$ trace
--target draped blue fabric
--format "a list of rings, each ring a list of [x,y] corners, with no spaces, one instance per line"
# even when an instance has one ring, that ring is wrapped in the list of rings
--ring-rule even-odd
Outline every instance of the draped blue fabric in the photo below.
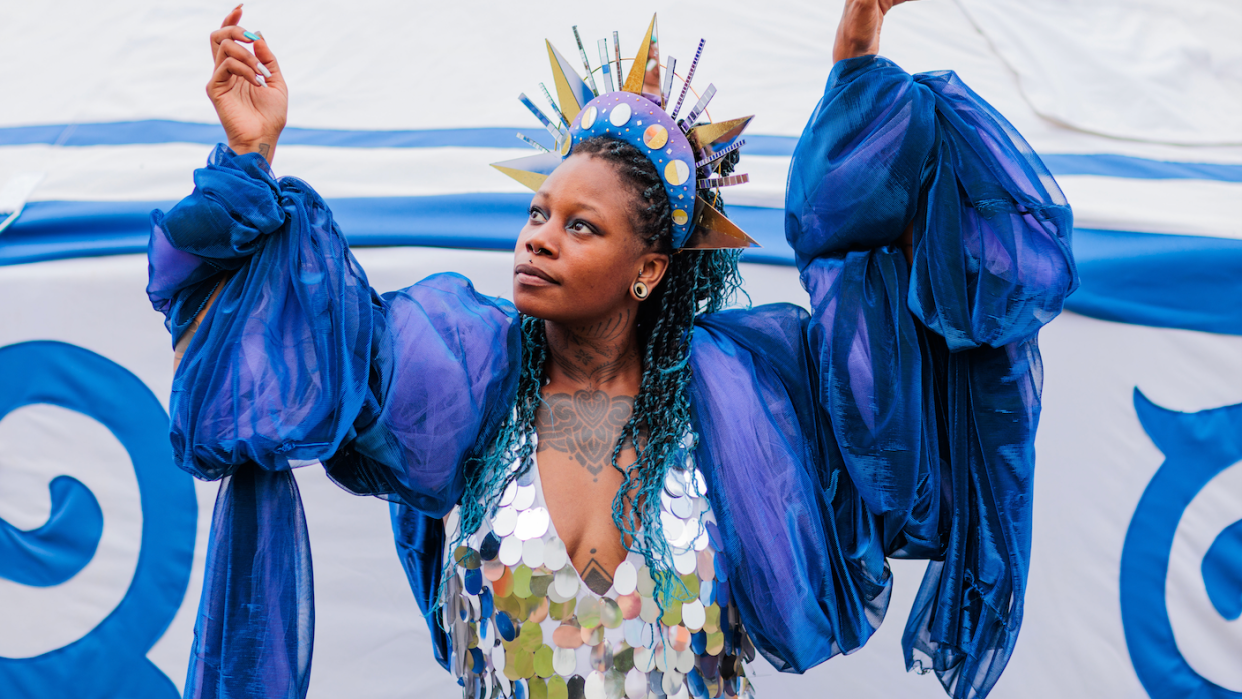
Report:
[[[205,260],[203,265],[233,271],[187,351],[174,380],[171,402],[173,448],[177,461],[200,477],[215,479],[229,474],[239,463],[251,463],[270,471],[286,470],[293,464],[330,457],[352,430],[353,418],[362,410],[371,369],[372,293],[323,201],[304,183],[288,177],[279,186],[256,153],[237,158],[217,149],[207,167],[195,172],[195,191],[165,215],[153,213],[152,249],[167,245]],[[162,275],[154,274],[147,294],[160,300],[169,294]],[[169,317],[175,328],[187,320],[183,317]],[[176,280],[166,280],[176,290]]]
[[[218,284],[221,292],[189,344],[173,381],[170,430],[176,464],[205,481],[230,477],[218,496],[186,696],[227,699],[306,696],[313,631],[310,549],[292,468],[319,461],[342,487],[415,505],[419,510],[393,522],[401,550],[419,556],[411,580],[422,604],[430,600],[426,569],[436,567],[439,548],[428,539],[442,535],[442,523],[423,519],[444,516],[461,495],[463,461],[486,446],[512,401],[517,375],[511,364],[521,351],[515,310],[504,301],[479,296],[460,275],[437,275],[403,291],[381,297],[373,293],[320,196],[294,177],[275,180],[259,154],[238,156],[221,146],[195,175],[195,191],[166,214],[153,212],[148,295],[177,340]],[[444,643],[439,626],[428,620],[438,644]]]
[[[304,697],[308,686],[313,633],[313,588],[309,543],[300,498],[289,468],[332,455],[347,436],[365,395],[357,386],[370,374],[371,294],[322,201],[302,183],[289,179],[278,185],[259,155],[237,157],[218,148],[206,167],[195,172],[195,191],[167,214],[153,212],[148,294],[177,340],[214,289],[224,282],[216,302],[189,346],[173,381],[170,430],[176,464],[202,479],[226,479],[218,495],[209,544],[207,569],[186,685],[187,697]]]
[[[786,229],[811,300],[807,350],[819,376],[815,397],[829,426],[814,456],[832,487],[819,514],[845,545],[841,568],[862,584],[850,619],[791,664],[795,670],[866,640],[883,608],[888,586],[879,556],[932,558],[903,638],[907,666],[934,670],[954,697],[983,696],[994,684],[1012,652],[1020,624],[1029,553],[1034,435],[1040,407],[1041,367],[1035,332],[1058,313],[1078,282],[1070,249],[1071,211],[1051,176],[1015,129],[949,71],[911,76],[886,59],[870,56],[839,62],[795,152],[787,190]],[[912,223],[913,265],[892,243]],[[747,333],[753,356],[771,356],[772,349]],[[745,620],[753,635],[765,637],[762,621]],[[809,626],[788,638],[811,638],[816,627]],[[742,565],[741,579],[766,569]],[[831,586],[844,586],[840,571],[832,570]],[[713,455],[721,471],[729,454]],[[744,483],[726,493],[749,493]],[[701,422],[713,434],[720,422]]]
[[[931,558],[904,640],[907,663],[935,670],[952,697],[986,696],[1009,658],[1020,624],[1029,550],[1033,438],[1039,410],[1040,368],[1035,332],[1057,313],[1076,281],[1068,244],[1070,211],[1050,175],[1010,125],[948,72],[911,77],[883,58],[865,57],[839,63],[794,155],[788,192],[787,229],[813,310],[780,305],[703,316],[692,338],[692,402],[698,452],[725,550],[731,592],[757,649],[781,670],[800,671],[863,645],[882,621],[892,586],[887,557]],[[260,157],[218,149],[195,177],[196,191],[166,215],[153,214],[149,295],[176,339],[218,285],[221,293],[188,347],[173,384],[172,437],[178,464],[202,479],[229,477],[217,503],[188,697],[304,696],[312,641],[309,548],[290,469],[318,459],[345,489],[390,499],[397,550],[423,610],[432,606],[445,536],[441,519],[462,497],[465,463],[487,447],[512,405],[522,354],[517,316],[511,304],[480,295],[459,275],[438,275],[382,298],[371,290],[321,199],[303,181],[272,178]],[[891,243],[913,225],[913,264]],[[430,619],[436,656],[444,663],[448,640]]]
[[[309,684],[314,623],[313,581],[308,534],[296,483],[288,473],[243,467],[222,482],[209,537],[206,572],[184,693],[191,697],[261,697],[295,699],[305,696]]]

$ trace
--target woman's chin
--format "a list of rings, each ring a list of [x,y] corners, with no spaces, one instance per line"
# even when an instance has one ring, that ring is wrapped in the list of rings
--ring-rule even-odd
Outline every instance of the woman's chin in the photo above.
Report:
[[[529,289],[519,284],[515,284],[513,296],[514,304],[518,311],[523,315],[545,320],[549,319],[549,315],[556,315],[546,298],[539,298],[546,295],[535,289]]]
[[[560,299],[554,302],[550,297],[541,298],[539,293],[524,292],[515,288],[514,299],[514,305],[522,315],[558,324],[573,325],[579,325],[585,322],[591,322],[592,318],[589,313],[584,317],[584,309],[580,307],[569,307]]]
[[[522,315],[560,324],[571,325],[590,324],[616,315],[618,309],[609,305],[601,305],[596,298],[584,298],[559,286],[531,286],[514,283],[513,304]]]

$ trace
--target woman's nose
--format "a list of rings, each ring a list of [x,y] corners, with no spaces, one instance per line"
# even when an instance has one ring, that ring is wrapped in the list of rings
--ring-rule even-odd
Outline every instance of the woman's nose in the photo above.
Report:
[[[526,252],[534,256],[555,256],[555,247],[545,230],[546,224],[526,238],[525,245]]]

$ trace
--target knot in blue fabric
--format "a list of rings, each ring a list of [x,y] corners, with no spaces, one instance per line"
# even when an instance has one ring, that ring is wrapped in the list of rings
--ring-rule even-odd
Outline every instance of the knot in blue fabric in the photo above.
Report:
[[[916,214],[925,165],[935,142],[935,100],[930,92],[892,62],[874,55],[837,62],[829,76],[826,94],[811,117],[794,153],[786,195],[786,233],[801,270],[813,259],[825,255],[878,248],[895,241]]]
[[[194,172],[195,190],[165,215],[163,223],[171,242],[179,249],[217,262],[218,267],[235,268],[245,258],[252,256],[262,247],[267,236],[277,230],[285,223],[286,213],[281,204],[280,189],[264,158],[256,152],[239,156],[225,146],[217,145],[205,167]]]

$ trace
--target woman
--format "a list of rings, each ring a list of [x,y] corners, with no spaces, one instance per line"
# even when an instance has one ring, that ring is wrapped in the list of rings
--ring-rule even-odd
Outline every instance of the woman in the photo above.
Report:
[[[539,186],[515,249],[514,303],[480,296],[457,275],[438,275],[382,298],[371,291],[322,200],[303,181],[273,179],[268,168],[285,121],[286,87],[274,55],[260,37],[243,32],[237,8],[211,38],[217,67],[207,89],[230,139],[195,176],[196,192],[167,213],[153,213],[150,297],[167,318],[181,360],[171,401],[173,447],[180,465],[203,479],[222,478],[187,692],[194,696],[304,696],[308,680],[313,613],[308,542],[291,469],[319,460],[339,485],[393,501],[394,531],[413,590],[426,611],[443,604],[443,618],[430,621],[438,659],[456,673],[467,696],[730,696],[749,693],[742,664],[758,650],[780,669],[799,672],[865,643],[884,616],[891,583],[886,556],[932,559],[903,638],[908,666],[935,671],[952,697],[986,696],[1017,640],[1029,550],[1031,473],[1041,382],[1036,330],[1057,314],[1076,283],[1069,247],[1070,211],[1047,171],[1009,124],[949,73],[910,76],[875,54],[887,2],[850,0],[838,31],[828,89],[795,150],[787,196],[787,228],[813,311],[784,306],[722,311],[738,282],[735,251],[692,249],[671,182],[631,137],[584,134],[580,116],[568,156]]]

